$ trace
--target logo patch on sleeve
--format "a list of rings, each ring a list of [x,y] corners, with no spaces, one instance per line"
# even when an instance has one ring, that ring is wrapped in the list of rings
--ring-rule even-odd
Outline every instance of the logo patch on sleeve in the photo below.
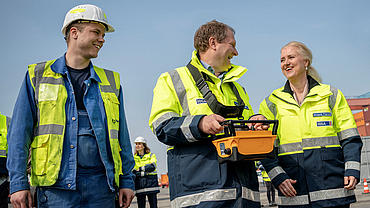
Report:
[[[319,113],[313,113],[313,117],[331,117],[332,115],[332,113],[330,112],[321,112]]]
[[[205,99],[203,98],[200,98],[196,99],[196,101],[197,104],[202,104],[207,103]]]
[[[318,127],[325,126],[332,126],[332,122],[330,121],[318,121],[317,124]]]

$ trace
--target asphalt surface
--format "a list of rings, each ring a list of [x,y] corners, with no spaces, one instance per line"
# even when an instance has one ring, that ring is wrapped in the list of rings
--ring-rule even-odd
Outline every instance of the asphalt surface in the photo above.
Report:
[[[355,192],[357,200],[357,201],[358,202],[351,204],[351,208],[370,208],[370,193],[368,194],[364,194],[364,189],[362,184],[360,184],[356,186]],[[160,188],[160,192],[158,195],[158,207],[161,208],[170,208],[169,192],[169,188]],[[267,196],[266,191],[266,187],[262,184],[260,184],[260,188],[261,196],[260,195],[262,206],[265,207],[269,207],[268,204]],[[130,207],[131,208],[137,208],[137,204],[136,199],[135,197]],[[149,204],[148,201],[146,207],[149,208]],[[275,194],[277,195],[277,190]]]
[[[366,194],[364,194],[364,189],[362,184],[358,184],[355,190],[357,201],[358,202],[351,204],[351,208],[370,208],[370,193]],[[160,192],[158,195],[158,207],[161,208],[170,208],[169,188],[160,188]],[[261,196],[260,195],[262,206],[264,207],[268,207],[268,203],[266,191],[266,187],[262,184],[260,184],[260,188]],[[137,204],[136,197],[135,197],[130,207],[131,208],[137,208]],[[148,201],[146,207],[149,208],[149,204]],[[11,204],[7,207],[12,208]],[[277,196],[277,191],[276,194]]]

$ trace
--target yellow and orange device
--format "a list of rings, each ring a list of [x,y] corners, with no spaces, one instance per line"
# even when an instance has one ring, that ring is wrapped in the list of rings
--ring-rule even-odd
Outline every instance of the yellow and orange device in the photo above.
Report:
[[[274,145],[277,133],[278,124],[278,120],[228,120],[221,123],[224,127],[224,133],[217,136],[212,142],[216,148],[218,155],[218,159],[220,163],[229,161],[250,160],[258,160],[266,158],[275,158],[275,150]],[[262,123],[263,125],[268,124],[273,124],[272,131],[268,130],[257,130],[248,127],[247,123]]]

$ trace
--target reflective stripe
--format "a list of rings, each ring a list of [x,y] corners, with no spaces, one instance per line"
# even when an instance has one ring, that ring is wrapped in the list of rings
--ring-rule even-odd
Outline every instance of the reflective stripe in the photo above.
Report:
[[[113,89],[110,85],[100,85],[101,92],[109,93],[113,93],[117,95],[118,98],[117,92],[117,89]]]
[[[46,77],[45,77],[43,77],[39,80],[39,84],[49,84],[58,85],[62,85],[64,81],[63,78]]]
[[[115,129],[110,129],[110,133],[111,139],[118,139],[118,133],[119,131]]]
[[[5,158],[6,154],[6,150],[0,150],[0,156],[4,156]]]
[[[108,81],[113,92],[117,97],[118,99],[119,93],[119,86],[116,86],[115,78],[114,76],[114,72],[109,70],[104,69],[104,71],[106,75]]]
[[[335,88],[331,86],[330,85],[330,90],[333,94],[329,96],[329,101],[328,99],[329,103],[329,108],[332,110],[334,107],[336,102],[338,91],[339,90]]]
[[[346,139],[350,137],[357,136],[359,136],[359,133],[357,128],[349,128],[351,129],[347,129],[342,131],[338,133],[339,140],[341,141]]]
[[[161,123],[169,119],[174,117],[178,117],[178,114],[173,112],[168,112],[164,114],[158,118],[154,121],[153,122],[152,124],[154,132],[157,128],[158,128]]]
[[[269,100],[269,97],[266,97],[265,99],[267,106],[274,116],[276,118],[277,113],[276,109],[276,105]]]
[[[42,135],[49,134],[63,135],[63,131],[64,127],[63,125],[53,124],[48,124],[46,125],[41,125],[37,128],[35,128],[34,136],[38,136]]]
[[[322,147],[330,145],[340,145],[339,141],[337,136],[327,136],[329,137],[324,137],[310,138],[302,139],[303,147],[303,149],[319,146]]]
[[[34,76],[31,81],[32,81],[34,87],[37,89],[39,87],[36,87],[37,83],[36,84],[36,80],[40,80],[38,79],[42,78],[44,70],[46,63],[47,62],[43,62],[41,63],[37,63],[35,67],[34,72],[35,73]]]
[[[197,141],[191,132],[190,127],[190,125],[195,116],[186,116],[181,126],[180,127],[181,130],[185,137],[189,142],[193,142]]]
[[[309,149],[313,147],[323,147],[333,145],[340,145],[339,140],[337,136],[331,136],[327,137],[323,137],[311,138],[302,139],[302,142],[298,142],[285,144],[280,144],[279,149],[279,154],[292,152],[303,151],[301,150]]]
[[[268,172],[268,175],[272,181],[276,176],[277,176],[282,173],[287,173],[281,168],[283,167],[278,166],[272,169]]]
[[[299,196],[291,197],[279,196],[277,201],[278,205],[286,206],[293,205],[302,205],[309,204],[309,202],[308,195],[301,195]]]
[[[194,206],[206,201],[216,201],[231,200],[235,200],[236,198],[236,189],[215,189],[217,190],[212,190],[206,191],[199,193],[178,197],[171,201],[171,207],[174,208],[181,207]]]
[[[360,171],[361,166],[360,162],[354,161],[348,161],[346,162],[345,163],[345,170],[350,169],[352,169]]]
[[[141,189],[134,191],[137,193],[135,194],[140,193],[146,192],[159,190],[159,187],[150,187],[152,188],[147,188]]]
[[[286,153],[290,152],[301,151],[303,150],[301,142],[296,142],[296,143],[280,144],[278,148],[278,154]]]
[[[338,198],[342,198],[346,197],[353,196],[355,195],[354,190],[350,190],[343,188],[336,188],[338,189],[333,189],[323,190],[311,192],[309,193],[310,197],[310,199],[312,202],[321,200],[325,200]]]
[[[256,202],[260,202],[260,193],[258,191],[254,191],[245,187],[242,187],[242,198],[252,201]]]
[[[180,103],[183,110],[183,116],[190,115],[189,107],[187,97],[186,90],[178,72],[175,70],[168,72],[172,80],[176,93]]]

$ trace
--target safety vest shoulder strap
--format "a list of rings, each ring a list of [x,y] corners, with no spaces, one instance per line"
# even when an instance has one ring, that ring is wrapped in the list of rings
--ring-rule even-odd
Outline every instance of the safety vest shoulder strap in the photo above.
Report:
[[[95,71],[98,75],[101,80],[100,88],[102,93],[114,93],[117,97],[117,99],[119,95],[120,83],[120,77],[118,73],[110,70],[104,69],[94,66],[94,69]]]

